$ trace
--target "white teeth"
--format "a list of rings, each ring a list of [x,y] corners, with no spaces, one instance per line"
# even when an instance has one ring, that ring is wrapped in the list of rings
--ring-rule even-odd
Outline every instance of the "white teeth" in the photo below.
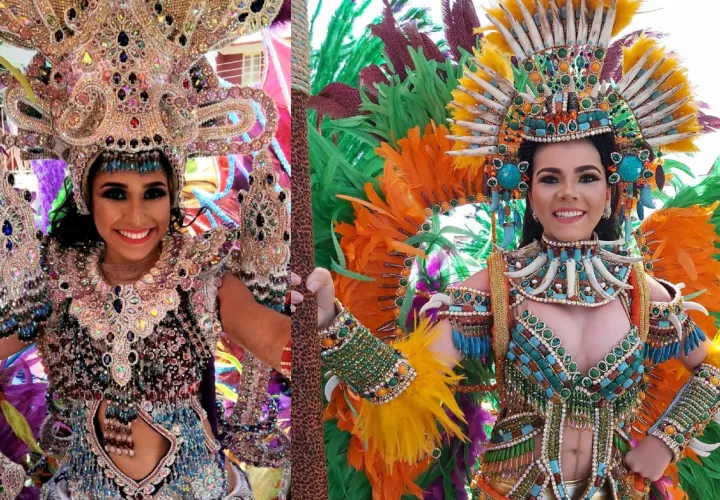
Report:
[[[146,230],[145,232],[141,233],[133,233],[120,230],[118,230],[119,233],[125,237],[131,239],[139,240],[144,238],[149,234],[151,230]]]
[[[581,216],[585,213],[581,211],[566,211],[564,212],[555,212],[554,215],[559,218],[564,218],[577,217]]]

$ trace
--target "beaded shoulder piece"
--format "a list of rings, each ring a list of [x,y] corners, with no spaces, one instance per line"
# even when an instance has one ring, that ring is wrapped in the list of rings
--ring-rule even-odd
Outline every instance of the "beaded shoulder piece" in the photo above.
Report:
[[[439,307],[438,318],[444,318],[449,320],[453,328],[453,341],[455,346],[465,357],[473,359],[483,359],[488,357],[491,351],[492,312],[489,293],[465,287],[453,287],[446,290],[448,300]]]
[[[681,353],[681,347],[684,354],[688,355],[706,339],[704,332],[696,325],[687,313],[688,309],[702,312],[707,315],[708,311],[701,305],[694,302],[684,301],[681,293],[682,285],[674,285],[666,281],[654,278],[659,282],[672,294],[671,302],[650,301],[650,323],[649,333],[646,345],[646,356],[654,363],[661,363],[673,358],[677,358]]]
[[[268,150],[263,150],[254,157],[253,164],[253,172],[249,177],[250,187],[248,191],[242,191],[238,196],[240,203],[240,225],[237,236],[238,240],[227,264],[227,269],[242,279],[260,302],[277,310],[283,310],[288,285],[287,280],[287,267],[290,255],[290,231],[289,196],[287,192],[276,188],[276,178],[272,168],[272,162]]]
[[[138,354],[133,348],[136,341],[149,336],[170,311],[177,310],[180,303],[179,290],[203,289],[202,282],[212,276],[221,262],[229,253],[235,241],[236,231],[224,228],[194,238],[186,235],[169,235],[164,239],[161,257],[149,272],[134,284],[111,286],[104,280],[99,267],[103,249],[101,245],[85,251],[73,249],[62,249],[57,241],[50,239],[47,251],[47,269],[56,302],[71,299],[70,311],[90,337],[104,346],[103,363],[108,369],[115,383],[124,388],[132,378],[132,367],[138,362]],[[210,310],[197,319],[201,325],[212,327],[214,316]]]
[[[39,332],[38,323],[45,320],[50,315],[51,305],[48,297],[47,284],[40,265],[42,233],[36,233],[33,213],[30,204],[31,196],[28,191],[21,192],[14,187],[14,175],[7,172],[6,165],[8,156],[0,147],[0,219],[2,226],[0,253],[2,261],[0,268],[2,286],[0,286],[0,340],[17,333],[19,339],[25,342],[33,342]]]
[[[510,299],[516,304],[524,298],[540,302],[573,304],[589,307],[599,307],[615,299],[620,293],[633,288],[628,282],[631,272],[631,264],[642,260],[642,257],[632,257],[622,247],[624,241],[607,242],[598,240],[596,236],[592,240],[565,243],[551,241],[544,234],[542,239],[517,250],[502,252],[508,269],[505,273],[511,284]]]

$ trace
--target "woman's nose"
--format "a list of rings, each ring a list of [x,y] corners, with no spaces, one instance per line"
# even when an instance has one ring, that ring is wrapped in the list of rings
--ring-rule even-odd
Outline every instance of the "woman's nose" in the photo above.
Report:
[[[575,183],[569,182],[562,182],[560,192],[559,194],[561,199],[566,200],[577,200],[578,198],[576,187]]]

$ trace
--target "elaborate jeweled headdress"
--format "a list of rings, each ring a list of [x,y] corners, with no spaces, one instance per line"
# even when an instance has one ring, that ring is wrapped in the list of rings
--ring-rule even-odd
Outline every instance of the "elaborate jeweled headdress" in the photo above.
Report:
[[[618,151],[612,154],[613,166],[609,167],[609,183],[621,185],[620,219],[624,222],[627,238],[631,233],[633,212],[642,220],[645,207],[653,208],[651,193],[653,182],[664,183],[661,159],[662,151],[694,151],[693,138],[701,129],[685,72],[674,57],[652,39],[642,36],[624,50],[622,79],[618,82],[603,79],[610,38],[627,25],[643,1],[632,0],[502,0],[498,8],[489,9],[488,17],[493,25],[453,96],[452,138],[457,141],[452,154],[457,155],[459,166],[482,168],[490,191],[491,206],[504,230],[503,246],[508,246],[521,222],[515,203],[528,189],[527,162],[519,162],[518,149],[523,140],[542,142],[563,142],[609,132],[614,132]]]
[[[32,158],[62,156],[69,164],[76,201],[82,213],[88,213],[85,196],[88,168],[101,153],[110,152],[118,155],[162,150],[169,159],[177,177],[175,203],[179,204],[186,157],[191,156],[209,156],[257,152],[270,142],[277,126],[277,113],[272,99],[260,90],[243,87],[220,88],[215,72],[202,58],[206,52],[227,45],[237,38],[268,26],[279,10],[281,0],[228,1],[212,0],[178,2],[165,0],[45,0],[38,2],[6,0],[0,9],[0,38],[16,45],[39,51],[26,72],[35,94],[34,100],[9,74],[0,79],[0,88],[7,87],[5,102],[7,114],[20,128],[19,136],[0,136],[0,144],[22,147]]]

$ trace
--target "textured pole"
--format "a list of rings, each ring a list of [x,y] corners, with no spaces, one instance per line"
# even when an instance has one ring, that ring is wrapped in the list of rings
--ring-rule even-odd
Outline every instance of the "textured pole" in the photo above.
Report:
[[[293,394],[292,425],[292,497],[296,500],[327,500],[327,480],[322,421],[320,346],[317,334],[317,307],[314,295],[306,293],[304,283],[299,287],[305,296],[305,303],[294,312],[292,323],[292,390]],[[312,227],[312,214],[306,108],[310,93],[310,74],[309,65],[310,49],[306,0],[292,0],[292,38],[291,59],[292,63],[291,114],[292,135],[291,142],[293,172],[292,185],[292,246],[291,269],[305,280],[314,267],[314,247]]]

